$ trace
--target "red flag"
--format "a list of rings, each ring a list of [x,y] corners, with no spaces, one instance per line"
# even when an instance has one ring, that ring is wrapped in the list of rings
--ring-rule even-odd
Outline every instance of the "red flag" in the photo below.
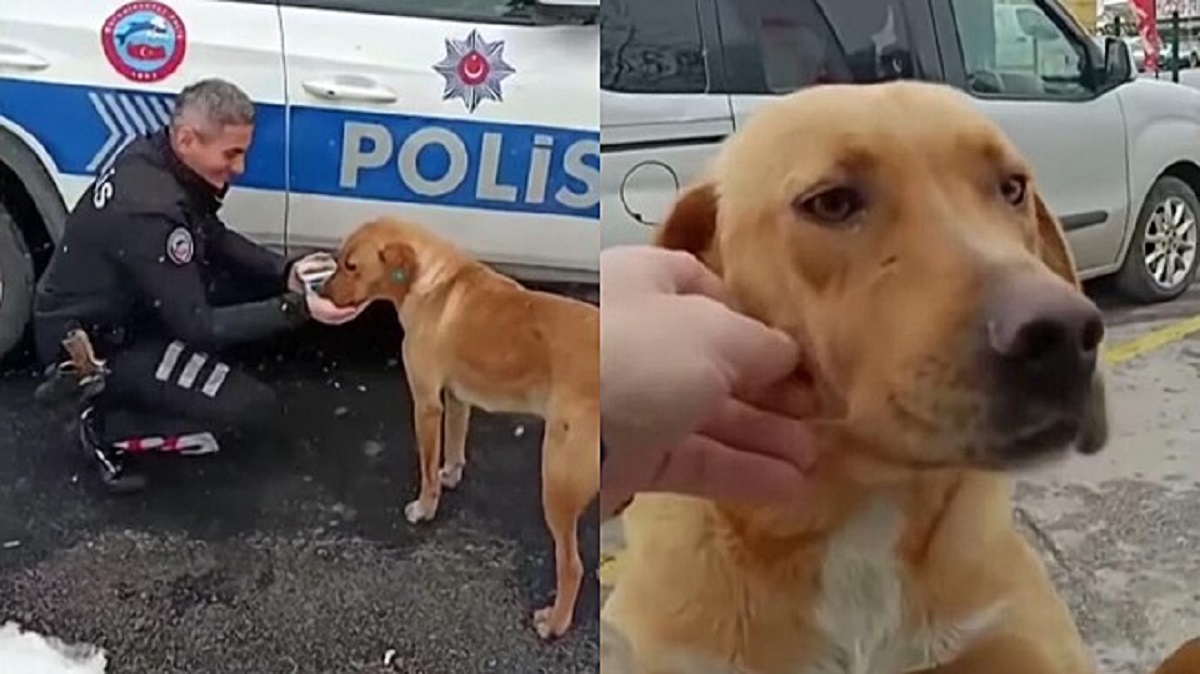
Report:
[[[1158,72],[1161,43],[1157,25],[1157,11],[1156,0],[1129,0],[1132,9],[1136,18],[1136,27],[1142,42],[1146,69],[1154,72]]]

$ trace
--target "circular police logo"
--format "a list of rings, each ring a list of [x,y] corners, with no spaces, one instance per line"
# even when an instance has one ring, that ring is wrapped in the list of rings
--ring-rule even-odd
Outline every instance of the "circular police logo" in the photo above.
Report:
[[[102,46],[108,61],[118,73],[130,80],[138,82],[155,82],[170,76],[183,61],[186,50],[186,29],[182,20],[171,7],[156,1],[138,1],[126,4],[118,9],[104,22],[101,34]]]
[[[170,234],[167,241],[167,255],[173,262],[180,266],[188,264],[192,261],[194,254],[194,243],[192,235],[189,230],[183,227],[177,227]]]

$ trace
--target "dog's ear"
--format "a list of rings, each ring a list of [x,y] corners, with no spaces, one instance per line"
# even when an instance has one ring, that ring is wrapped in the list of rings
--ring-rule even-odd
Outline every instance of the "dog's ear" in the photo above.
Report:
[[[678,197],[666,219],[658,228],[654,237],[654,244],[660,247],[688,252],[719,273],[719,261],[715,245],[718,199],[715,185],[709,181],[690,187]]]
[[[1078,289],[1082,288],[1071,250],[1060,222],[1051,212],[1039,194],[1035,191],[1033,197],[1035,205],[1037,225],[1037,251],[1040,258],[1053,272],[1066,280]]]
[[[384,266],[389,282],[401,285],[410,284],[416,274],[417,258],[414,249],[406,243],[398,242],[386,244],[379,252],[379,257]]]

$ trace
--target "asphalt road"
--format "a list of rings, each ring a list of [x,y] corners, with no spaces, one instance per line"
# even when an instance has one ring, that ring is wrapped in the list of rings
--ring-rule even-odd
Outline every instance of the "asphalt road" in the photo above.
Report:
[[[33,405],[35,381],[28,356],[11,359],[0,377],[0,618],[62,639],[99,645],[109,653],[109,673],[282,674],[384,672],[419,674],[494,672],[505,674],[598,672],[597,518],[593,507],[581,527],[586,577],[573,632],[553,645],[540,642],[531,626],[533,610],[552,600],[554,561],[540,506],[540,420],[475,413],[471,422],[466,478],[443,501],[436,521],[413,527],[401,512],[416,490],[417,470],[409,401],[398,359],[399,331],[389,309],[382,307],[346,329],[313,328],[235,354],[233,359],[276,385],[286,405],[286,427],[271,446],[235,446],[214,457],[157,461],[148,466],[152,486],[145,494],[117,498],[103,494],[77,452],[62,439],[64,419]]]

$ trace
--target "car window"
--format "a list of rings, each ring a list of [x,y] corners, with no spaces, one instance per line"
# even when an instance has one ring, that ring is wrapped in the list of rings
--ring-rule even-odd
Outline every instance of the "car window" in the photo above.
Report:
[[[308,0],[281,0],[282,5],[368,13],[490,23],[533,23],[533,0]]]
[[[602,0],[600,16],[601,38],[601,88],[613,91],[636,93],[704,93],[709,85],[696,0]]]
[[[835,82],[867,83],[922,76],[911,46],[911,30],[900,0],[872,0],[868,2],[847,2],[843,0],[721,0],[718,5],[723,38],[727,46],[726,57],[733,86],[743,92],[786,93],[812,84]]]
[[[1085,46],[1056,23],[1035,0],[951,0],[960,39],[967,76],[968,90],[983,94],[1003,94],[1040,97],[1076,97],[1089,94]]]

